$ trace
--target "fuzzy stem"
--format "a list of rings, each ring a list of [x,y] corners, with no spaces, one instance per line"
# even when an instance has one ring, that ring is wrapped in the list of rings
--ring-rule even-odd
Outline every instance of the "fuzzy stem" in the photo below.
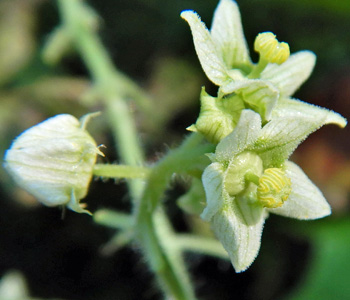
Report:
[[[204,254],[213,256],[224,259],[230,259],[226,251],[223,247],[221,243],[217,240],[213,238],[201,237],[196,235],[190,234],[177,234],[174,242],[174,246],[175,246],[183,251],[190,251]]]
[[[84,20],[84,13],[92,13],[81,0],[58,0],[59,7],[63,18],[63,28],[68,31],[74,45],[82,57],[92,77],[101,98],[105,105],[108,116],[114,135],[119,154],[123,163],[134,166],[141,166],[144,162],[144,157],[139,142],[138,136],[132,116],[131,110],[126,101],[127,95],[126,91],[121,88],[122,84],[115,85],[120,78],[119,73],[115,69],[111,60],[93,28],[89,27]],[[184,282],[183,278],[188,276],[179,273],[174,267],[177,263],[177,259],[170,256],[162,247],[160,241],[164,238],[157,233],[154,227],[154,216],[147,208],[148,197],[141,197],[144,188],[143,181],[135,179],[129,182],[130,192],[136,206],[136,228],[138,235],[139,241],[152,269],[156,274],[161,287],[169,299],[186,300],[194,299],[192,288],[189,282]]]
[[[184,142],[181,146],[176,149],[171,151],[161,160],[158,163],[152,170],[149,176],[140,206],[145,205],[147,209],[151,212],[157,207],[171,177],[175,173],[183,173],[192,169],[197,165],[200,165],[209,160],[204,154],[212,152],[214,150],[214,146],[210,144],[201,144],[204,138],[200,134],[192,133]]]
[[[137,220],[137,234],[142,243],[149,250],[145,253],[150,265],[155,273],[161,274],[160,278],[171,285],[164,285],[167,287],[175,286],[176,282],[172,281],[176,278],[181,285],[182,289],[172,291],[176,293],[176,299],[195,299],[191,284],[179,251],[174,252],[168,245],[174,243],[170,242],[175,239],[164,214],[161,210],[155,212],[155,208],[159,206],[159,203],[170,180],[173,172],[183,172],[192,168],[203,161],[204,154],[213,150],[211,145],[201,145],[203,137],[195,133],[190,135],[180,147],[175,150],[170,151],[152,170],[147,182],[144,193],[134,212]],[[157,235],[162,237],[157,244],[155,239]],[[156,230],[156,234],[152,234],[153,230]],[[161,253],[167,253],[167,257]]]
[[[102,210],[99,210],[93,214],[94,221],[99,224],[102,225],[109,227],[121,229],[128,229],[132,228],[133,224],[133,219],[131,215],[126,214],[110,210],[100,209]]]
[[[95,164],[93,171],[94,176],[104,177],[105,178],[112,178],[116,179],[121,178],[132,179],[137,178],[146,179],[150,173],[150,169],[144,167],[125,165],[116,165],[110,164],[112,165],[104,164]]]

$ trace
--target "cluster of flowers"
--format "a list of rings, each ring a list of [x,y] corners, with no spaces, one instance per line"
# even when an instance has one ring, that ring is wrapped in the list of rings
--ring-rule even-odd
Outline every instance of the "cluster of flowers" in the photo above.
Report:
[[[311,133],[326,124],[334,123],[342,127],[346,126],[346,120],[337,113],[291,98],[291,96],[310,75],[315,63],[315,55],[309,51],[303,51],[290,55],[288,43],[279,42],[272,32],[259,33],[253,45],[260,57],[256,65],[251,61],[242,28],[239,10],[234,0],[221,0],[215,12],[210,32],[194,11],[184,11],[181,15],[189,24],[192,32],[196,51],[204,71],[210,80],[219,87],[217,97],[209,96],[203,88],[201,95],[201,111],[196,123],[187,128],[203,135],[210,142],[216,145],[215,152],[208,154],[211,162],[204,170],[202,180],[206,196],[206,206],[200,216],[210,223],[216,235],[228,253],[236,272],[244,271],[251,265],[259,251],[263,226],[269,213],[300,219],[315,219],[330,215],[330,206],[318,188],[313,184],[299,167],[288,159],[297,146]],[[89,213],[79,201],[85,197],[92,176],[97,154],[103,155],[85,128],[90,114],[79,121],[71,115],[58,115],[27,130],[16,139],[5,155],[5,166],[17,183],[35,196],[44,204],[50,206],[65,205],[76,212]]]
[[[201,111],[196,123],[187,129],[203,134],[211,142],[217,145],[214,153],[209,154],[212,163],[205,169],[202,178],[206,196],[206,207],[200,216],[206,221],[210,222],[215,233],[228,253],[236,272],[244,271],[251,265],[259,251],[263,226],[269,213],[305,220],[320,218],[331,214],[331,208],[318,188],[313,184],[299,167],[288,159],[297,146],[311,133],[326,124],[332,123],[344,127],[347,121],[337,113],[291,98],[291,96],[310,75],[315,63],[315,55],[309,51],[303,51],[290,55],[288,44],[277,40],[274,34],[270,32],[261,33],[256,37],[254,48],[259,54],[259,60],[257,64],[252,63],[243,33],[239,11],[236,3],[231,0],[221,0],[215,12],[210,32],[194,11],[184,11],[181,15],[188,23],[192,32],[195,48],[202,67],[208,78],[219,87],[217,97],[209,96],[203,88],[201,95]]]

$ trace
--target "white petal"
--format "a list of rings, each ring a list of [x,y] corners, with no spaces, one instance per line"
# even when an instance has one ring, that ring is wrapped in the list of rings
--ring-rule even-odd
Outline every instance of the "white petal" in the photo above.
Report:
[[[280,89],[281,94],[285,96],[290,96],[307,80],[311,73],[313,69],[315,64],[316,58],[315,54],[309,51],[300,51],[290,56],[287,61],[280,65],[274,64],[269,64],[261,74],[261,79],[269,80]]]
[[[212,220],[212,227],[216,235],[228,253],[233,266],[236,272],[241,272],[247,269],[252,263],[256,257],[259,251],[261,242],[261,237],[263,226],[265,219],[262,209],[261,210],[260,219],[253,225],[248,225],[245,220],[239,208],[235,202],[230,203],[232,204],[228,204],[215,215]]]
[[[286,175],[291,179],[292,185],[292,191],[288,199],[281,207],[273,209],[269,209],[270,212],[280,215],[304,220],[321,218],[331,214],[331,209],[322,193],[311,181],[305,174],[300,167],[291,162],[287,161],[285,164],[286,170]]]
[[[207,205],[201,215],[201,218],[206,221],[210,221],[211,218],[222,208],[224,201],[224,196],[229,197],[227,193],[223,194],[224,193],[223,186],[223,175],[224,171],[222,165],[219,163],[212,163],[205,169],[202,176],[202,180],[206,195]]]
[[[180,16],[187,21],[191,29],[193,37],[194,45],[199,59],[203,69],[209,79],[214,83],[219,86],[224,84],[227,79],[229,79],[227,74],[225,65],[222,58],[213,42],[210,34],[204,23],[200,19],[197,13],[190,11],[183,11]]]
[[[294,100],[285,100],[283,105],[278,105],[273,112],[271,121],[264,126],[261,132],[261,136],[251,148],[260,155],[264,162],[264,166],[267,167],[276,166],[283,163],[292,153],[299,144],[310,134],[326,124],[335,123],[342,126],[342,125],[346,124],[346,120],[336,113],[304,103]]]
[[[295,99],[287,98],[282,98],[278,103],[272,113],[272,117],[279,117],[283,118],[287,117],[296,118],[302,117],[303,119],[318,120],[322,120],[322,125],[333,124],[337,125],[344,129],[347,123],[346,119],[339,114],[325,108],[320,107],[301,101]]]
[[[219,161],[227,161],[231,159],[234,155],[243,151],[248,147],[254,143],[261,133],[261,119],[260,115],[256,113],[251,110],[243,110],[237,125],[231,134],[230,134],[225,138],[217,145],[216,152],[216,159]]]
[[[225,94],[233,93],[234,92],[242,96],[243,100],[253,109],[261,115],[264,120],[270,120],[271,114],[276,104],[279,97],[279,92],[277,88],[268,81],[262,80],[249,79],[249,80],[236,81],[223,85],[221,89]]]
[[[212,39],[218,50],[219,50],[228,69],[239,67],[243,65],[251,65],[248,48],[244,37],[240,14],[237,4],[231,0],[221,0],[214,14],[211,32]]]
[[[86,195],[92,176],[93,167],[96,160],[96,143],[86,130],[82,128],[78,120],[74,116],[63,114],[51,118],[25,131],[15,139],[10,149],[6,151],[4,165],[15,181],[23,188],[36,197],[39,201],[48,206],[54,206],[68,203],[71,199],[71,193],[74,192],[78,200],[82,199]]]

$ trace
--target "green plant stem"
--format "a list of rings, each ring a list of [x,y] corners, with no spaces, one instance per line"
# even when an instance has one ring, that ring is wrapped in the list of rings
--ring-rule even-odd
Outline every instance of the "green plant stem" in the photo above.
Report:
[[[102,225],[109,227],[121,229],[128,229],[132,228],[133,224],[133,220],[132,216],[127,214],[115,211],[105,209],[101,209],[94,213],[93,216],[94,221],[99,224]]]
[[[154,214],[154,210],[159,207],[159,203],[174,172],[182,173],[189,170],[199,164],[203,163],[203,159],[207,159],[204,154],[213,150],[211,145],[202,145],[203,137],[195,133],[189,136],[179,148],[172,150],[160,161],[153,168],[147,182],[143,196],[139,204],[134,212],[136,216],[137,224],[137,233],[143,245],[147,245],[148,250],[146,256],[155,273],[162,274],[161,278],[171,282],[175,278],[181,282],[182,290],[173,290],[172,293],[177,297],[174,299],[195,299],[194,294],[184,264],[180,255],[180,251],[175,251],[175,247],[170,246],[175,238],[163,213],[158,211]],[[153,236],[152,232],[155,228],[158,235],[163,237],[158,243],[149,238],[156,238],[156,235]],[[162,255],[161,251],[165,251],[168,255],[166,256]],[[170,286],[175,286],[175,282]],[[161,243],[162,247],[157,246]],[[168,269],[166,266],[172,266]]]
[[[90,28],[84,20],[89,19],[91,13],[81,0],[58,0],[65,28],[69,33],[77,50],[82,57],[88,69],[99,92],[101,98],[105,105],[109,120],[111,124],[118,151],[123,163],[134,166],[142,165],[144,158],[139,142],[138,136],[130,109],[124,97],[124,91],[116,89],[117,73],[109,56],[93,28]],[[143,188],[143,182],[139,180],[134,180],[129,183],[131,196],[136,201],[141,196]]]
[[[174,173],[184,173],[189,171],[195,167],[205,163],[208,164],[209,160],[204,154],[214,151],[214,146],[210,144],[201,144],[203,141],[203,136],[193,132],[184,142],[181,146],[174,150],[172,150],[161,160],[158,163],[152,170],[149,176],[146,186],[141,205],[147,204],[147,210],[153,211],[158,205],[170,179]]]
[[[134,235],[134,231],[132,230],[122,230],[124,231],[120,231],[113,236],[101,249],[101,253],[104,255],[111,255],[118,250],[132,242],[135,237]]]
[[[177,234],[174,242],[174,246],[178,247],[183,251],[190,251],[218,257],[224,259],[229,259],[227,252],[218,240],[211,238],[201,237],[196,235],[190,234]]]
[[[126,100],[127,94],[122,90],[116,89],[116,80],[118,80],[118,72],[114,69],[113,64],[98,37],[94,31],[82,21],[84,17],[83,13],[88,11],[83,2],[78,0],[58,0],[59,7],[62,15],[64,28],[69,32],[70,36],[74,42],[76,48],[82,57],[92,76],[100,96],[105,105],[108,116],[114,135],[119,154],[123,163],[134,166],[139,166],[143,164],[144,158],[131,112]],[[154,227],[154,216],[147,208],[148,197],[141,197],[144,188],[143,181],[135,179],[129,182],[130,192],[136,206],[136,230],[138,234],[139,241],[152,269],[156,274],[161,287],[168,298],[180,300],[187,300],[194,299],[191,285],[183,280],[183,276],[177,272],[174,268],[177,262],[165,252],[161,245],[160,241],[164,237],[159,237]]]
[[[134,166],[126,165],[102,164],[96,164],[94,167],[93,172],[94,176],[98,176],[106,178],[121,178],[132,179],[137,178],[146,179],[150,173],[150,169],[145,167]]]

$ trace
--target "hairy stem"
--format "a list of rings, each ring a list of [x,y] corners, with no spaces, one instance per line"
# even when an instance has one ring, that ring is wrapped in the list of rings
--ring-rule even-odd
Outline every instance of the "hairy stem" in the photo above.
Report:
[[[107,178],[112,178],[116,179],[121,178],[132,179],[137,178],[146,179],[150,173],[150,169],[145,167],[134,166],[126,165],[119,165],[110,164],[112,165],[104,164],[96,164],[94,167],[93,172],[94,176],[97,176]]]
[[[183,251],[190,251],[204,254],[228,260],[229,258],[227,252],[222,245],[217,239],[197,236],[192,234],[177,234],[175,242],[175,246],[179,248]]]
[[[142,166],[144,162],[144,157],[130,107],[128,106],[127,99],[130,87],[138,91],[136,85],[128,84],[128,92],[122,87],[125,80],[115,68],[108,54],[94,30],[93,26],[89,26],[89,22],[85,22],[91,17],[91,11],[81,0],[58,0],[59,8],[61,12],[63,21],[63,28],[67,30],[77,50],[83,59],[90,72],[99,95],[105,105],[108,116],[114,135],[118,152],[123,163],[133,166]],[[187,276],[185,268],[181,274],[173,267],[178,265],[178,259],[169,255],[161,245],[160,241],[164,238],[161,233],[156,231],[154,225],[154,215],[148,210],[147,197],[142,197],[144,186],[143,181],[139,179],[129,180],[129,186],[136,213],[136,231],[141,246],[152,269],[156,274],[161,287],[169,299],[185,300],[194,299],[192,288],[189,282],[183,280]]]

